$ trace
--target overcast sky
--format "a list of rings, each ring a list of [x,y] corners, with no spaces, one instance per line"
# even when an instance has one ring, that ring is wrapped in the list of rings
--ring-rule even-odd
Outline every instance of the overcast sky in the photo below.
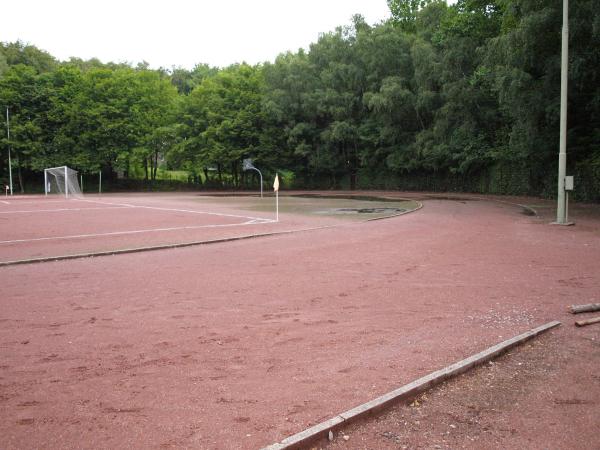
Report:
[[[319,33],[333,30],[336,26],[349,24],[354,13],[362,14],[371,25],[390,17],[386,0],[100,0],[14,0],[3,2],[0,12],[0,41],[11,42],[19,40],[45,50],[62,61],[74,56],[84,59],[96,57],[105,62],[128,62],[134,64],[146,60],[153,68],[179,66],[191,69],[197,62],[222,67],[233,63],[245,61],[251,64],[273,60],[279,53],[306,48],[318,39]]]

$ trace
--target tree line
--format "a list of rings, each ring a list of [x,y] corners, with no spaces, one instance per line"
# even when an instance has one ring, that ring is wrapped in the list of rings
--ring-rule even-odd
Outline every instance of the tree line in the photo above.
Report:
[[[308,49],[280,54],[274,61],[253,66],[243,63],[220,69],[201,64],[190,70],[179,68],[151,70],[146,62],[134,66],[73,58],[62,62],[36,47],[19,42],[0,44],[0,106],[9,107],[12,139],[2,138],[1,176],[7,178],[7,146],[12,147],[20,187],[45,167],[66,164],[84,173],[102,170],[106,177],[124,177],[141,168],[147,181],[155,178],[159,166],[188,171],[196,184],[241,187],[248,183],[241,162],[250,157],[264,172],[282,172],[288,187],[456,190],[513,194],[555,195],[558,160],[562,2],[555,0],[461,0],[450,6],[441,0],[388,0],[392,18],[372,26],[357,14],[349,24],[323,34]],[[600,14],[595,0],[579,0],[571,4],[568,145],[569,173],[576,176],[576,195],[582,199],[600,201]]]

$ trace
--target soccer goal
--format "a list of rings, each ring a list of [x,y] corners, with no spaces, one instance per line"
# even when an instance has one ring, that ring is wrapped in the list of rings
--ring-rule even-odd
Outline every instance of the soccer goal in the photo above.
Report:
[[[81,197],[82,195],[81,189],[77,177],[78,172],[66,166],[62,166],[60,167],[48,168],[44,170],[45,194],[58,194],[63,195],[67,198],[70,196],[77,197]]]

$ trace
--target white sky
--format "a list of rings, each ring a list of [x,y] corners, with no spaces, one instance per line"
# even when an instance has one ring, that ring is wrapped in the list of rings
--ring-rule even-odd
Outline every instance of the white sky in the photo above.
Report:
[[[96,57],[105,62],[127,62],[135,64],[144,60],[153,68],[179,66],[191,69],[197,62],[222,67],[233,63],[245,61],[251,64],[273,60],[279,53],[306,48],[318,39],[319,33],[333,30],[337,26],[350,24],[352,14],[361,13],[371,25],[390,17],[386,0],[156,0],[15,0],[3,2],[0,12],[0,41],[13,42],[19,39],[46,51],[60,60],[65,60],[72,56],[87,59]]]

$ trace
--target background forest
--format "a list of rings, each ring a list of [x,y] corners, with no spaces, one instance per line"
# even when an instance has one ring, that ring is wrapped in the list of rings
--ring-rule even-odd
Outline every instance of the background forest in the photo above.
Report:
[[[104,182],[114,189],[219,188],[257,187],[255,173],[242,172],[242,159],[251,157],[267,178],[276,171],[283,175],[283,187],[308,188],[451,190],[507,194],[555,195],[559,141],[560,63],[562,8],[561,0],[460,0],[452,7],[439,0],[388,0],[392,19],[372,26],[357,14],[350,25],[322,34],[308,49],[279,55],[274,62],[253,66],[242,63],[221,69],[199,64],[192,70],[178,68],[151,70],[146,62],[135,66],[72,58],[64,62],[33,46],[18,42],[0,44],[0,107],[9,108],[11,137],[0,140],[0,181],[8,182],[8,147],[12,150],[15,191],[43,190],[40,174],[43,168],[66,164],[81,172],[91,185],[101,169]],[[600,201],[600,11],[597,0],[578,0],[570,6],[570,49],[568,143],[568,175],[575,175],[575,196],[581,200]]]

